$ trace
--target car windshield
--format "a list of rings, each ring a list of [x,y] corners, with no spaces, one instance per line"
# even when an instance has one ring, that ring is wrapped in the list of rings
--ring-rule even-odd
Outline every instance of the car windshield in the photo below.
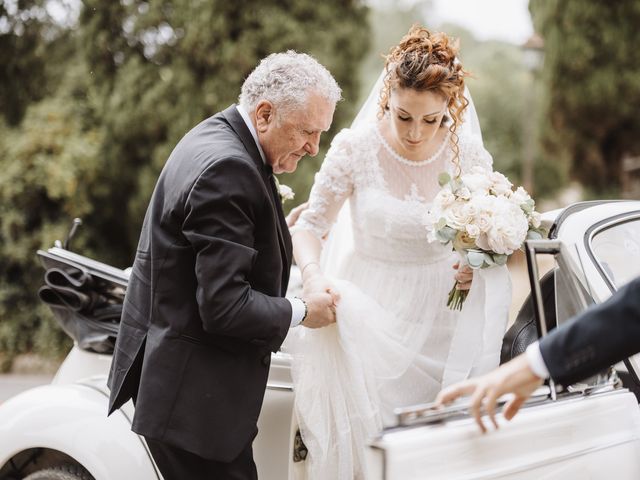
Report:
[[[640,275],[640,219],[636,218],[615,224],[595,234],[591,242],[591,249],[597,261],[613,285],[617,289],[636,277]]]

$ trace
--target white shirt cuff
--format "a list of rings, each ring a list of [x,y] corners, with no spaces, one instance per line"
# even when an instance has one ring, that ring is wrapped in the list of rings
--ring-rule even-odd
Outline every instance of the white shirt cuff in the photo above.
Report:
[[[306,310],[304,302],[298,298],[291,298],[287,297],[287,299],[291,303],[292,309],[292,314],[290,328],[296,327],[300,324],[303,319]]]
[[[549,372],[541,353],[538,341],[528,346],[526,350],[526,354],[529,365],[532,370],[534,374],[543,379],[549,378]]]

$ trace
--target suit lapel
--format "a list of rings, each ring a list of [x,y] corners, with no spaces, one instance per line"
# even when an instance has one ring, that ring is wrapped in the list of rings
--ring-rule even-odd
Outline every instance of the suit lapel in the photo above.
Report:
[[[271,175],[269,181],[271,188],[274,208],[276,209],[278,221],[278,226],[277,226],[281,242],[281,251],[286,262],[286,267],[283,271],[283,287],[285,292],[288,284],[291,264],[292,246],[291,238],[282,206],[282,202],[274,180],[273,175]]]
[[[276,218],[276,228],[278,235],[280,250],[286,268],[283,269],[283,290],[286,290],[289,278],[289,269],[291,265],[291,258],[292,246],[291,239],[281,203],[280,197],[277,191],[273,180],[270,166],[266,165],[263,161],[255,141],[241,115],[237,110],[234,104],[223,111],[222,113],[243,144],[249,155],[256,165],[261,173],[265,185],[270,193],[271,204]]]

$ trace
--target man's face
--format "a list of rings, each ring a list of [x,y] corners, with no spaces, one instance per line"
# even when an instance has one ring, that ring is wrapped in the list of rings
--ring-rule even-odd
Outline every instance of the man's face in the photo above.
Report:
[[[315,93],[310,93],[304,106],[291,108],[283,111],[268,101],[260,101],[256,107],[256,128],[261,146],[265,154],[268,163],[272,166],[274,173],[279,174],[284,172],[291,173],[295,170],[300,159],[305,155],[315,156],[318,152],[321,133],[330,128],[336,105]]]

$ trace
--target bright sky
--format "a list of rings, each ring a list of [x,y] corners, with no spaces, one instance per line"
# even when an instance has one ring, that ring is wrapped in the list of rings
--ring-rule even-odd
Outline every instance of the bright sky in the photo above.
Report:
[[[432,0],[434,8],[434,14],[437,18],[433,19],[435,24],[446,22],[458,24],[469,30],[480,40],[487,40],[492,39],[505,41],[520,45],[526,41],[533,33],[533,27],[530,14],[528,10],[528,0]]]

